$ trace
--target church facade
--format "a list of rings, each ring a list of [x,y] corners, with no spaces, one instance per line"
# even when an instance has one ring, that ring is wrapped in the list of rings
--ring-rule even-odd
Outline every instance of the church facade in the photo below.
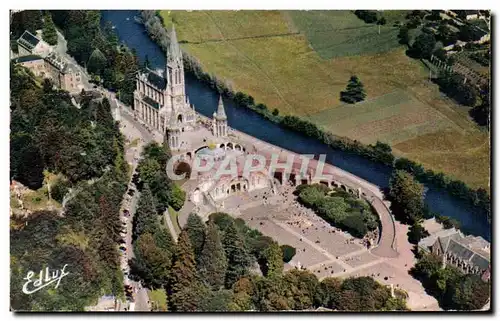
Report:
[[[185,92],[185,85],[184,70],[182,52],[178,43],[176,35],[175,28],[173,28],[170,34],[170,42],[168,50],[167,61],[164,70],[160,73],[148,69],[144,72],[139,72],[136,78],[136,89],[134,92],[134,109],[137,117],[153,129],[168,137],[169,144],[172,149],[178,149],[180,146],[180,133],[188,131],[193,131],[196,124],[196,115],[194,106],[190,104],[189,100]]]

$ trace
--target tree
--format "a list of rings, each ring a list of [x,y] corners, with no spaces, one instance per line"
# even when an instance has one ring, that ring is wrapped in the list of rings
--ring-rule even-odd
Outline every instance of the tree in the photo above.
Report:
[[[293,300],[293,310],[301,310],[310,309],[317,305],[317,294],[319,286],[319,281],[315,274],[309,271],[293,269],[286,272],[283,279],[286,285],[287,296]]]
[[[277,243],[273,242],[264,250],[263,257],[265,262],[264,266],[264,275],[270,277],[281,274],[284,266],[283,261],[283,255],[281,249]]]
[[[470,110],[469,113],[474,120],[481,126],[486,126],[489,130],[490,116],[491,112],[490,111],[490,102],[489,85],[484,89],[482,90],[480,95],[481,99],[481,103],[475,107]]]
[[[152,288],[159,288],[165,286],[168,280],[171,264],[171,260],[165,251],[157,246],[153,236],[149,233],[145,233],[140,236],[135,243],[134,249],[135,249],[136,258],[131,261],[132,272],[144,281],[145,285]]]
[[[228,266],[225,279],[225,286],[229,288],[241,277],[248,273],[248,268],[251,264],[251,260],[243,239],[242,237],[236,228],[234,221],[231,221],[224,232],[222,241],[227,259],[228,259]]]
[[[44,25],[42,18],[41,10],[22,10],[12,14],[10,26],[11,32],[11,38],[16,40],[27,30],[33,34],[36,34],[36,30],[42,29]]]
[[[426,33],[422,33],[418,36],[417,36],[411,48],[410,53],[413,57],[417,58],[430,59],[433,51],[436,44],[436,40],[434,35]]]
[[[424,238],[430,235],[426,229],[424,228],[420,222],[417,221],[413,223],[413,224],[410,228],[407,234],[408,236],[408,241],[413,244],[418,244],[419,241]]]
[[[42,33],[43,40],[49,44],[50,45],[56,45],[58,41],[58,38],[56,29],[50,13],[46,13],[44,16],[43,28]]]
[[[163,226],[160,226],[157,222],[157,227],[153,236],[158,247],[162,249],[167,255],[168,256],[170,260],[175,252],[175,250],[176,244],[173,239],[168,229]]]
[[[367,23],[373,23],[378,21],[378,15],[376,11],[370,10],[355,10],[354,13],[357,17],[361,19]]]
[[[233,295],[232,302],[228,305],[229,311],[247,311],[256,309],[253,303],[253,297],[255,294],[256,289],[253,281],[255,277],[241,277],[233,286]]]
[[[195,257],[197,262],[200,257],[203,247],[205,241],[206,233],[206,227],[200,216],[194,213],[190,213],[188,217],[187,222],[184,228],[189,236],[191,246],[192,246]]]
[[[357,102],[362,101],[365,99],[366,95],[364,91],[364,87],[362,83],[357,76],[353,75],[350,79],[346,88],[346,91],[342,91],[341,94],[341,100],[347,103],[353,104]]]
[[[199,260],[199,271],[201,279],[205,281],[210,286],[215,290],[220,289],[224,284],[225,276],[227,268],[227,262],[226,257],[219,233],[218,229],[214,222],[210,220],[208,224],[207,236],[202,249]]]
[[[151,291],[150,294],[150,298],[152,305],[152,311],[160,311],[164,312],[167,311],[167,295],[164,289],[160,288],[161,289],[156,289]]]
[[[323,279],[319,285],[317,291],[316,300],[319,306],[321,306],[332,309],[336,309],[342,293],[342,282],[339,278],[328,277]]]
[[[157,219],[157,213],[155,209],[154,200],[148,185],[145,185],[141,194],[139,201],[137,210],[133,220],[134,237],[136,238],[145,233],[150,233],[154,234],[156,229]]]
[[[170,185],[172,189],[171,194],[171,198],[169,204],[170,205],[171,205],[173,209],[177,211],[181,209],[184,204],[185,200],[186,194],[177,184],[173,183]]]
[[[404,25],[400,27],[398,35],[400,45],[401,44],[408,45],[409,43],[409,30],[407,26]]]
[[[283,256],[283,262],[287,263],[291,261],[291,259],[295,256],[296,252],[296,250],[294,247],[287,245],[281,245],[281,248]]]
[[[170,297],[170,303],[172,306],[172,311],[194,311],[198,303],[198,299],[196,295],[197,283],[197,274],[194,255],[189,236],[186,230],[182,230],[180,234],[174,258],[174,262],[171,271],[168,286]]]
[[[274,108],[272,113],[274,116],[278,116],[279,114],[279,110],[275,108],[275,110]]]
[[[389,195],[391,198],[391,207],[396,218],[404,222],[412,224],[414,222],[419,220],[422,216],[424,208],[424,204],[423,200],[424,196],[424,188],[412,175],[405,171],[401,170],[394,170],[389,183]]]
[[[112,116],[111,107],[111,106],[108,99],[107,98],[103,98],[102,102],[97,105],[96,116],[96,123],[102,125],[105,129],[112,128],[113,128],[115,122]]]
[[[342,225],[347,228],[348,231],[354,236],[360,238],[364,237],[368,232],[368,228],[363,214],[358,212],[358,213],[355,212],[350,215],[345,217],[341,222]]]
[[[421,257],[415,265],[410,271],[410,273],[420,280],[425,279],[430,279],[432,275],[436,273],[440,270],[442,266],[442,262],[440,258],[433,254],[426,254]]]
[[[97,48],[92,51],[87,63],[87,68],[89,72],[98,75],[103,75],[103,72],[106,67],[107,63],[106,56],[105,58],[104,54]]]
[[[228,311],[231,301],[233,296],[232,291],[228,290],[221,289],[216,291],[208,291],[201,301],[198,310],[204,312],[216,312],[218,311],[223,312]]]
[[[469,84],[463,76],[456,73],[444,73],[435,81],[440,85],[440,90],[444,92],[460,104],[473,107],[476,103],[478,93],[474,86]]]
[[[448,282],[444,300],[446,305],[450,308],[456,310],[478,310],[484,308],[490,297],[490,283],[482,281],[479,275],[472,274],[468,274],[459,278],[456,283]]]

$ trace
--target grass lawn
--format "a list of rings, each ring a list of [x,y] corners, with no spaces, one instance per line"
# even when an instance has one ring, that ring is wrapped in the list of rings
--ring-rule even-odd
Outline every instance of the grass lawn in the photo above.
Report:
[[[309,120],[338,135],[348,136],[367,144],[374,143],[378,140],[386,142],[392,145],[424,134],[438,131],[442,129],[451,128],[454,124],[434,109],[417,100],[402,90],[397,90],[391,93],[366,101],[354,105],[348,104],[335,108],[329,109],[311,116]]]
[[[133,142],[132,140],[128,146],[128,148],[130,148],[137,147],[139,142],[139,138],[134,139]]]
[[[150,300],[152,303],[153,307],[153,311],[167,311],[167,295],[164,289],[158,289],[154,290],[148,291]]]
[[[49,208],[56,210],[61,209],[61,204],[54,200],[49,200],[48,195],[47,188],[48,187],[44,186],[37,190],[27,190],[24,194],[20,195],[25,209],[34,212],[34,211],[45,210]]]
[[[380,140],[391,144],[396,154],[420,161],[427,167],[434,170],[442,170],[475,187],[488,187],[489,171],[489,153],[488,134],[480,131],[468,117],[467,110],[451,102],[438,91],[437,86],[427,82],[428,72],[419,61],[411,59],[405,55],[405,48],[397,43],[397,30],[392,26],[394,21],[402,21],[406,11],[383,11],[388,22],[378,35],[378,26],[364,23],[351,12],[341,11],[191,11],[161,11],[167,23],[174,21],[182,49],[199,60],[204,70],[222,79],[232,88],[252,95],[257,103],[265,103],[270,110],[277,108],[281,113],[308,117],[337,134],[369,142]],[[354,73],[364,83],[368,101],[354,106],[346,106],[339,100],[340,92],[345,89],[348,80]],[[453,137],[457,142],[449,145],[445,137]],[[468,164],[476,164],[478,170],[472,171]],[[439,145],[434,136],[442,138]],[[437,157],[436,151],[442,152]]]
[[[353,12],[340,10],[333,10],[329,11],[288,11],[295,26],[305,34],[313,49],[324,59],[328,59],[337,57],[384,52],[399,46],[397,35],[399,31],[392,23],[399,14],[388,14],[388,23],[380,27],[380,34],[379,31],[379,26],[375,24],[367,24],[356,16]]]
[[[178,212],[174,210],[170,205],[168,209],[168,210],[170,218],[174,227],[174,228],[178,235],[181,231],[180,227],[179,227],[177,218],[178,216]]]

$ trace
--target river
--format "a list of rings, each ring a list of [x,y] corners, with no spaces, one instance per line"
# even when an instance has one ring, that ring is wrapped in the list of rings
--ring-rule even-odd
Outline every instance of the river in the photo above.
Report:
[[[356,155],[333,149],[314,139],[306,137],[293,131],[285,129],[276,124],[266,120],[257,114],[246,108],[239,107],[230,100],[224,101],[229,126],[262,140],[298,153],[307,154],[326,154],[328,162],[342,169],[350,172],[372,183],[382,187],[388,186],[391,169],[387,166],[376,163]],[[157,69],[163,69],[165,62],[164,54],[160,47],[150,39],[143,26],[134,20],[135,15],[140,16],[139,11],[127,10],[102,11],[102,22],[110,21],[115,28],[119,38],[130,48],[134,48],[142,61],[148,56],[151,66]],[[456,219],[460,221],[464,232],[482,236],[490,242],[491,236],[491,228],[484,214],[478,213],[467,203],[430,184],[426,184],[427,189],[425,201],[431,210]],[[193,77],[186,74],[186,90],[191,102],[199,113],[210,117],[217,108],[218,94],[213,90]]]

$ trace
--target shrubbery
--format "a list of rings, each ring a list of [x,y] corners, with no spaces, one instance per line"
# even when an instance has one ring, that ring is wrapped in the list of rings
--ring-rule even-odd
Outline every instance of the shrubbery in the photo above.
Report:
[[[281,248],[283,256],[283,262],[287,263],[291,261],[291,259],[295,256],[296,252],[296,250],[294,247],[287,245],[282,245]]]
[[[354,236],[361,238],[365,236],[367,232],[375,229],[378,225],[378,218],[366,201],[358,199],[353,195],[341,189],[335,189],[330,192],[329,188],[321,184],[305,185],[300,187],[299,200],[303,205],[314,209],[316,213],[333,226],[336,226],[346,230]]]
[[[449,265],[442,269],[442,260],[438,257],[432,254],[425,254],[410,271],[413,276],[421,281],[426,291],[437,299],[441,307],[445,309],[460,310],[479,310],[486,304],[490,296],[490,282],[484,282],[479,275],[471,274],[463,274],[456,268]]]

